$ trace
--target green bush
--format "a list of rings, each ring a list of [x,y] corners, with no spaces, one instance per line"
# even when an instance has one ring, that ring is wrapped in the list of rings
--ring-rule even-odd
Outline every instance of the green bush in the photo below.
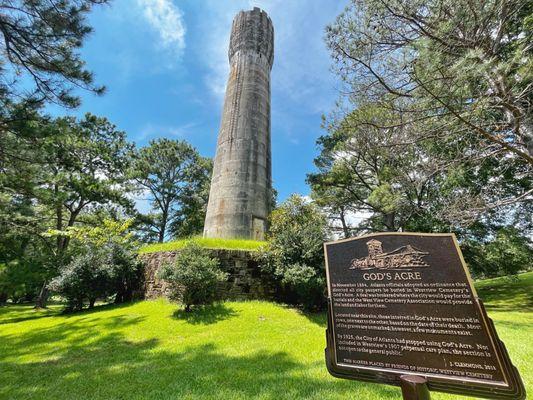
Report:
[[[9,298],[13,303],[28,302],[33,300],[42,285],[42,277],[39,270],[27,260],[22,259],[10,262],[6,264],[0,263],[0,305],[5,304]]]
[[[323,243],[327,238],[327,222],[325,217],[316,206],[297,195],[293,195],[272,212],[267,246],[260,252],[260,266],[267,275],[272,277],[278,289],[278,296],[279,300],[311,310],[321,309],[326,305],[326,298],[325,293],[326,287],[323,248]]]
[[[109,251],[88,248],[85,252],[74,257],[71,262],[60,269],[60,275],[55,278],[50,282],[49,287],[51,290],[60,294],[66,298],[68,303],[65,311],[77,311],[82,309],[86,298],[89,302],[89,308],[93,307],[95,302],[98,298],[107,297],[109,291],[111,279],[111,260]]]
[[[136,292],[141,289],[143,277],[143,266],[137,255],[138,249],[131,230],[132,220],[115,220],[106,218],[97,226],[77,226],[68,228],[64,231],[49,231],[50,235],[68,237],[71,241],[69,248],[71,255],[70,262],[59,269],[59,275],[47,286],[54,291],[64,296],[68,301],[67,310],[79,310],[83,308],[84,302],[88,300],[90,309],[97,299],[105,300],[114,298],[115,303],[120,303],[132,300]]]
[[[121,303],[131,301],[140,289],[144,278],[144,267],[137,255],[136,250],[121,245],[116,243],[109,245],[110,257],[110,294],[115,296],[114,303]]]
[[[212,304],[217,298],[217,285],[227,280],[228,275],[220,270],[218,260],[210,255],[209,251],[194,243],[190,243],[177,253],[175,260],[171,263],[164,264],[161,268],[159,274],[160,278],[167,281],[171,284],[171,298],[182,301],[185,306],[185,311],[189,312],[192,305],[203,305]]]
[[[129,301],[133,298],[134,294],[141,286],[143,275],[142,265],[134,252],[116,243],[112,243],[98,248],[92,245],[88,245],[72,258],[71,262],[60,268],[60,274],[50,282],[49,288],[67,299],[66,311],[77,311],[83,308],[85,301],[89,302],[89,308],[93,307],[97,299],[106,299],[114,297],[115,303],[120,303]]]
[[[500,229],[492,239],[486,242],[468,240],[461,244],[465,259],[469,267],[470,271],[475,278],[489,278],[510,275],[515,275],[521,272],[530,271],[533,267],[533,247],[530,239],[513,227],[505,227]]]

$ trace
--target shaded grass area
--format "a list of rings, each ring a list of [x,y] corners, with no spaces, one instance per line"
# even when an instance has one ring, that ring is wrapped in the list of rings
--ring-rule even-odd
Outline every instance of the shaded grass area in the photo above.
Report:
[[[228,239],[212,238],[194,237],[192,238],[184,239],[170,242],[151,244],[143,247],[139,250],[139,254],[154,253],[154,252],[178,250],[184,247],[189,243],[193,242],[205,248],[214,249],[239,250],[257,251],[260,247],[264,246],[267,242],[244,239]]]
[[[475,284],[478,294],[485,304],[488,310],[503,310],[533,312],[533,272],[529,272],[512,277],[504,277],[480,281]]]
[[[399,388],[335,379],[328,375],[323,361],[325,314],[304,314],[296,310],[267,302],[226,302],[186,314],[175,305],[163,300],[139,302],[120,306],[109,305],[70,315],[60,315],[57,307],[44,311],[35,311],[29,306],[0,306],[0,399],[299,399],[401,399]],[[491,284],[484,282],[478,285],[481,297],[488,293],[493,295],[487,305],[501,338],[506,344],[513,361],[520,371],[529,392],[533,391],[533,368],[530,364],[533,354],[530,338],[533,333],[533,313],[525,309],[522,297],[514,284],[509,287],[508,297],[517,296],[512,302],[515,311],[491,309],[492,301],[497,305],[505,300],[505,291],[493,290],[511,283],[496,281]],[[457,399],[458,396],[433,393],[432,399]],[[526,275],[519,282],[530,282]]]

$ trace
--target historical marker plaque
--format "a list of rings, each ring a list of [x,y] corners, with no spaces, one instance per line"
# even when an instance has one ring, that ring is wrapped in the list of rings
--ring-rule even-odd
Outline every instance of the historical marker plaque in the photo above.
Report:
[[[498,339],[493,326],[476,294],[455,238],[452,234],[387,233],[377,234],[325,244],[329,302],[326,358],[329,372],[338,377],[386,383],[398,385],[400,375],[419,375],[426,378],[430,389],[440,391],[483,397],[509,399],[525,398],[525,391],[517,371],[511,363],[504,346]]]

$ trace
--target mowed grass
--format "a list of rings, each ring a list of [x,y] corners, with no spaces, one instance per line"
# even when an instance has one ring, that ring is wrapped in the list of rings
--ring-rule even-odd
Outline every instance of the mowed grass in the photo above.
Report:
[[[187,315],[176,305],[163,300],[141,302],[120,306],[105,306],[72,315],[59,315],[59,305],[45,311],[35,311],[29,306],[11,306],[0,308],[0,399],[273,399],[401,399],[400,391],[395,387],[335,379],[328,375],[323,361],[325,314],[305,314],[290,308],[266,302],[227,302]],[[513,361],[520,371],[529,392],[533,392],[533,344],[533,311],[531,304],[533,274],[524,274],[516,281],[498,280],[478,284],[479,294],[487,299],[487,307],[501,338],[506,344]],[[433,392],[432,399],[456,399],[459,397]]]
[[[213,238],[193,237],[191,238],[178,240],[169,242],[152,244],[142,247],[139,251],[140,254],[152,253],[154,252],[178,250],[183,248],[189,243],[193,242],[205,248],[214,249],[258,251],[260,247],[264,246],[267,242],[244,239],[227,239]]]

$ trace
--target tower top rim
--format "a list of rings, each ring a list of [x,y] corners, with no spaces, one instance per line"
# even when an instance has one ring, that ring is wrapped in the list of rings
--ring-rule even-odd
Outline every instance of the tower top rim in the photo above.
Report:
[[[230,62],[236,53],[255,53],[266,58],[271,69],[273,62],[274,40],[274,29],[272,21],[267,12],[255,6],[252,10],[242,10],[234,16],[232,27],[228,55]]]

